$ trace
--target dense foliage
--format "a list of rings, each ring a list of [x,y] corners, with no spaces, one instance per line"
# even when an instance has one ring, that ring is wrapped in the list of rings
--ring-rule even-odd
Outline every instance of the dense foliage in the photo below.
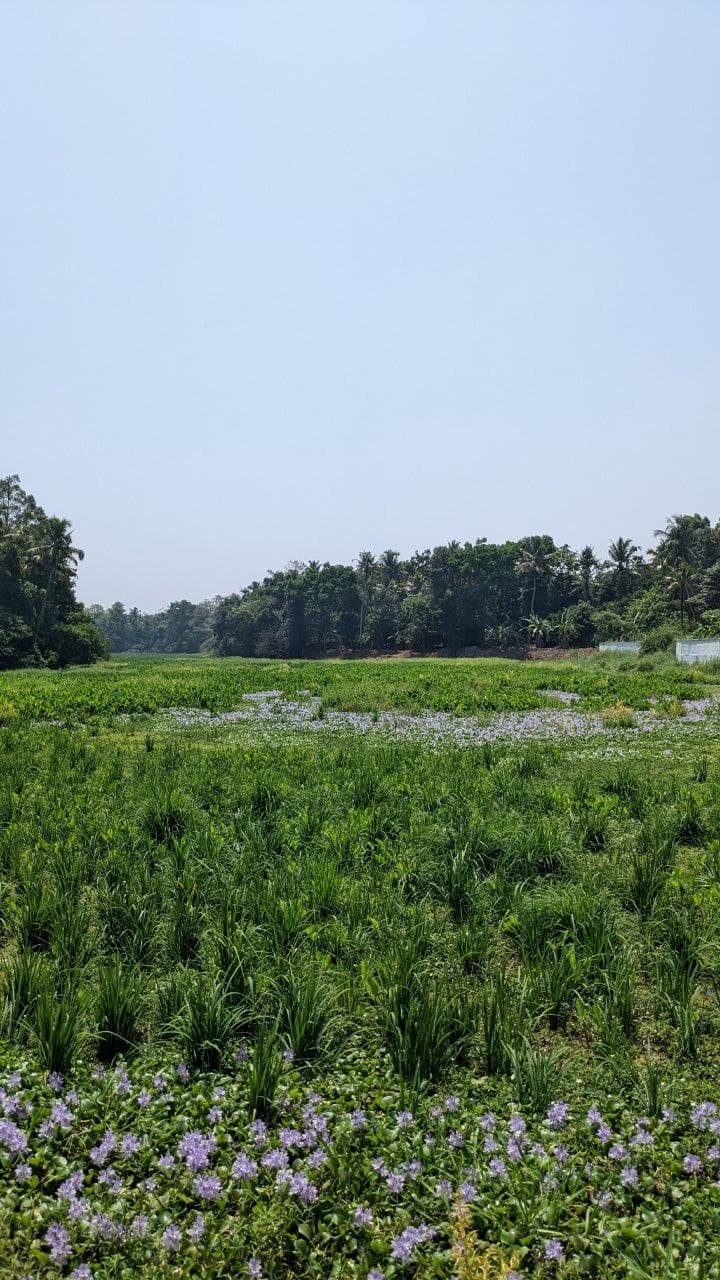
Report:
[[[106,664],[91,671],[7,673],[0,686],[6,724],[0,731],[0,992],[5,1046],[0,1049],[0,1258],[9,1277],[243,1276],[417,1280],[511,1276],[712,1277],[718,1270],[720,951],[720,781],[716,705],[686,734],[678,696],[714,688],[717,673],[602,663],[272,663],[193,660]],[[183,730],[148,712],[174,692],[203,695],[205,705],[238,705],[239,692],[291,686],[315,672],[328,702],[423,706],[437,696],[457,706],[526,705],[562,673],[588,703],[654,706],[658,731],[610,730],[604,738],[440,750],[359,735],[293,736],[236,723]]]
[[[106,655],[107,647],[92,619],[76,599],[74,589],[77,561],[83,558],[83,552],[73,545],[71,527],[66,519],[47,515],[32,496],[21,489],[17,475],[0,478],[0,669],[30,665],[62,666],[71,663],[88,663]]]
[[[674,516],[658,534],[658,545],[644,558],[630,539],[619,537],[611,543],[606,560],[600,562],[589,545],[577,553],[544,534],[494,546],[483,539],[462,545],[456,542],[417,553],[405,561],[389,549],[378,558],[362,551],[355,566],[324,563],[296,564],[252,584],[240,593],[198,607],[181,600],[159,615],[144,615],[117,602],[107,611],[95,606],[94,615],[115,650],[181,652],[214,651],[217,655],[311,657],[342,651],[443,650],[452,655],[472,647],[505,650],[527,645],[589,646],[602,639],[641,638],[650,649],[667,647],[678,633],[690,630],[709,635],[720,633],[720,526],[697,514]]]
[[[212,621],[218,601],[210,601],[194,604],[187,600],[173,601],[167,609],[154,613],[144,613],[136,608],[127,609],[120,601],[106,609],[99,605],[91,605],[88,611],[96,624],[106,638],[112,652],[196,653],[209,650],[212,646]]]

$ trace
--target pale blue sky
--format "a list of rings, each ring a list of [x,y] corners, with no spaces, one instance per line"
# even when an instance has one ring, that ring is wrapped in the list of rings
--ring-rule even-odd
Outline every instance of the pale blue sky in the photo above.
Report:
[[[567,0],[195,1],[3,0],[0,11],[0,474],[15,471],[46,508],[70,516],[87,557],[79,578],[82,599],[160,607],[173,598],[224,594],[293,559],[349,560],[362,548],[410,551],[452,539],[503,539],[538,531],[601,550],[620,533],[648,546],[654,527],[676,510],[720,515],[720,7],[716,0]]]

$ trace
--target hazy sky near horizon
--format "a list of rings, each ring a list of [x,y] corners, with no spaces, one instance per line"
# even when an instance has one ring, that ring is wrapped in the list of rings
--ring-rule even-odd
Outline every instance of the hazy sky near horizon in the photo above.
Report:
[[[81,599],[155,609],[176,598],[227,594],[293,559],[350,560],[363,548],[410,552],[455,538],[502,540],[538,531],[603,551],[619,533],[648,546],[654,529],[675,511],[720,515],[720,10],[717,0],[461,0],[123,0],[122,4],[5,0],[0,13],[0,474],[15,472],[47,510],[70,517],[86,557],[78,578]]]

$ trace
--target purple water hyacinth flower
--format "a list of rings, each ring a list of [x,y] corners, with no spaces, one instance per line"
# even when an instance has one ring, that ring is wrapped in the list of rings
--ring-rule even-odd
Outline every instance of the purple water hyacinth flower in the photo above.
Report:
[[[8,1089],[12,1091],[19,1088],[22,1082],[22,1077],[20,1072],[13,1072],[8,1077],[6,1083]]]
[[[606,1211],[612,1204],[612,1195],[607,1189],[598,1195],[596,1201],[599,1208]]]
[[[397,1171],[391,1171],[385,1178],[386,1184],[390,1192],[394,1194],[399,1194],[403,1190],[405,1183],[405,1176],[401,1173]]]
[[[373,1268],[368,1274],[367,1280],[385,1280],[384,1274],[379,1268]]]
[[[350,1116],[350,1122],[353,1129],[358,1131],[366,1127],[367,1120],[366,1117],[366,1113],[361,1109],[354,1109]]]
[[[373,1221],[373,1214],[371,1209],[359,1206],[354,1210],[353,1220],[355,1228],[358,1229],[371,1226]]]
[[[283,1052],[282,1056],[284,1061],[288,1063],[292,1063],[294,1061],[295,1055],[294,1051],[291,1047],[287,1047]]]
[[[462,1134],[457,1131],[452,1131],[448,1136],[448,1144],[452,1150],[458,1150],[464,1145],[464,1139]]]
[[[508,1127],[512,1136],[519,1140],[523,1139],[526,1133],[526,1121],[520,1116],[516,1115],[511,1117]]]
[[[609,1158],[615,1161],[621,1161],[627,1158],[628,1152],[626,1148],[622,1144],[616,1143],[611,1146],[608,1152]]]
[[[32,1175],[31,1167],[25,1163],[21,1163],[16,1166],[14,1175],[16,1182],[23,1183],[29,1180]]]
[[[388,1171],[384,1161],[381,1157],[374,1157],[371,1162],[371,1167],[373,1170],[381,1175],[385,1175]]]
[[[199,1172],[207,1168],[211,1157],[217,1147],[217,1140],[213,1134],[205,1135],[195,1129],[185,1133],[178,1146],[178,1154],[191,1172]]]
[[[636,1166],[626,1166],[621,1171],[620,1176],[620,1180],[623,1186],[630,1188],[634,1188],[638,1186],[638,1172]]]
[[[560,1241],[556,1239],[552,1239],[545,1242],[543,1250],[544,1257],[546,1261],[561,1261],[564,1255],[564,1249]]]
[[[714,1163],[720,1160],[720,1146],[714,1144],[708,1149],[707,1156],[708,1161]]]
[[[410,1261],[415,1248],[429,1239],[436,1234],[434,1230],[424,1225],[417,1227],[408,1227],[398,1236],[393,1239],[391,1245],[391,1258],[403,1262]]]
[[[179,1062],[176,1067],[176,1073],[181,1083],[186,1084],[190,1078],[190,1073],[188,1067],[184,1062]]]
[[[162,1237],[162,1243],[164,1248],[168,1251],[176,1251],[180,1248],[181,1240],[181,1230],[175,1225],[171,1224],[165,1230]]]
[[[142,1184],[145,1191],[149,1193],[154,1193],[157,1187],[157,1180],[153,1177],[148,1177]]]
[[[249,1181],[257,1177],[258,1171],[258,1166],[257,1162],[251,1159],[244,1153],[240,1153],[235,1160],[232,1167],[232,1176],[235,1180],[242,1181]]]
[[[717,1114],[717,1106],[713,1102],[707,1101],[703,1101],[692,1108],[690,1114],[690,1120],[693,1127],[699,1130],[704,1130],[708,1128],[710,1122]]]
[[[127,1073],[120,1069],[117,1070],[116,1075],[115,1093],[119,1096],[125,1096],[131,1092],[131,1084]]]
[[[55,1127],[50,1119],[48,1118],[41,1123],[38,1130],[38,1136],[43,1139],[48,1139],[53,1137],[55,1132]]]
[[[175,1159],[170,1152],[165,1152],[162,1156],[158,1158],[158,1167],[165,1171],[168,1171],[174,1168],[175,1164]]]
[[[267,1139],[267,1126],[262,1120],[258,1119],[251,1123],[250,1127],[250,1131],[253,1136],[256,1148],[258,1148],[264,1145]]]
[[[430,1115],[431,1119],[438,1121],[443,1119],[443,1109],[439,1106],[435,1105],[431,1108]]]
[[[260,1260],[255,1257],[251,1257],[248,1262],[248,1274],[251,1278],[251,1280],[259,1280],[262,1276],[262,1268]]]
[[[317,1198],[318,1193],[315,1185],[302,1173],[297,1173],[292,1176],[288,1185],[290,1193],[298,1198],[303,1204],[308,1205],[314,1202]]]
[[[570,1111],[568,1104],[562,1101],[555,1101],[549,1108],[547,1113],[546,1120],[550,1127],[554,1129],[560,1128],[565,1124],[568,1119]]]
[[[123,1240],[125,1233],[124,1228],[122,1224],[114,1221],[105,1213],[97,1213],[92,1216],[91,1223],[92,1228],[103,1240]]]
[[[498,1144],[495,1138],[489,1133],[485,1138],[483,1144],[484,1153],[489,1154],[498,1150]]]
[[[515,1138],[512,1137],[508,1139],[506,1146],[506,1152],[508,1159],[512,1162],[517,1162],[523,1159],[523,1148]]]
[[[208,1112],[208,1122],[214,1125],[222,1122],[224,1113],[222,1109],[218,1106],[212,1106]]]
[[[193,1223],[187,1230],[187,1237],[194,1243],[198,1243],[205,1233],[205,1220],[203,1215],[197,1214]]]
[[[28,1144],[28,1138],[26,1133],[18,1127],[14,1121],[5,1119],[0,1122],[0,1145],[4,1146],[9,1153],[13,1155],[21,1154],[27,1150]]]
[[[402,1129],[410,1127],[414,1121],[413,1113],[408,1110],[402,1110],[396,1114],[396,1123],[398,1128]]]
[[[261,1159],[261,1163],[263,1167],[275,1170],[287,1169],[289,1162],[289,1157],[287,1152],[280,1148],[272,1148],[263,1155]]]
[[[530,1153],[538,1159],[543,1159],[547,1157],[547,1152],[545,1147],[539,1143],[533,1143],[530,1148]]]
[[[672,1125],[676,1123],[676,1114],[672,1108],[667,1107],[662,1109],[662,1118],[665,1123]]]
[[[288,1150],[294,1147],[302,1147],[304,1143],[304,1138],[302,1133],[296,1129],[290,1128],[282,1128],[279,1133],[279,1142],[281,1146]]]
[[[460,1104],[460,1098],[456,1095],[450,1095],[444,1099],[444,1106],[446,1111],[452,1113],[456,1112],[459,1108]]]
[[[413,1180],[417,1179],[422,1170],[422,1162],[416,1159],[406,1163],[401,1167],[401,1171],[405,1173]]]
[[[139,1138],[131,1132],[122,1137],[120,1144],[120,1153],[123,1158],[130,1158],[141,1149],[142,1144]]]
[[[73,1270],[70,1275],[70,1280],[92,1280],[93,1273],[88,1263],[81,1263],[78,1267]]]
[[[222,1190],[222,1185],[219,1176],[215,1174],[198,1174],[193,1181],[193,1187],[195,1194],[202,1199],[210,1201],[216,1200],[220,1197]]]
[[[123,1183],[112,1166],[108,1166],[100,1174],[98,1178],[98,1184],[107,1187],[111,1194],[118,1194],[122,1188]]]
[[[147,1090],[142,1090],[137,1097],[137,1106],[142,1109],[146,1109],[150,1105],[152,1100],[151,1095]]]
[[[328,1156],[324,1150],[319,1148],[311,1153],[307,1160],[308,1167],[315,1169],[322,1167],[327,1162]]]
[[[51,1111],[50,1120],[52,1124],[65,1130],[69,1129],[73,1122],[74,1118],[73,1114],[63,1101],[57,1101],[54,1105]]]
[[[160,1075],[156,1075],[153,1080],[153,1087],[159,1092],[164,1092],[167,1088],[167,1082],[164,1076]]]
[[[491,1176],[503,1179],[507,1177],[507,1169],[504,1160],[498,1157],[494,1157],[489,1163],[488,1170]]]
[[[559,1165],[564,1165],[569,1159],[569,1149],[564,1145],[556,1145],[553,1149],[553,1156]]]
[[[449,1199],[452,1194],[452,1183],[447,1179],[441,1179],[436,1183],[435,1190],[435,1195],[440,1198],[444,1198]]]
[[[608,1143],[612,1140],[612,1129],[604,1123],[598,1127],[596,1136],[599,1142],[604,1145]]]
[[[110,1156],[115,1150],[117,1146],[117,1139],[112,1129],[107,1129],[101,1143],[90,1150],[90,1157],[92,1161],[96,1166],[101,1167],[106,1164]]]
[[[225,1087],[220,1085],[216,1085],[213,1090],[212,1097],[213,1101],[219,1102],[225,1100],[227,1096],[227,1091]]]
[[[130,1228],[131,1234],[137,1238],[142,1238],[147,1235],[149,1228],[149,1221],[146,1215],[136,1215],[132,1220]]]
[[[685,1155],[683,1162],[683,1168],[686,1173],[693,1174],[701,1173],[702,1167],[702,1160],[695,1154],[689,1153]]]
[[[496,1126],[496,1121],[494,1115],[487,1113],[480,1118],[480,1127],[486,1132],[492,1132]]]
[[[58,1093],[62,1090],[63,1084],[63,1076],[57,1072],[51,1072],[48,1077],[48,1085],[53,1092]]]
[[[77,1198],[68,1202],[68,1218],[70,1222],[84,1221],[88,1218],[90,1210],[87,1200],[81,1198]]]
[[[650,1147],[654,1145],[654,1140],[653,1136],[647,1129],[641,1128],[633,1136],[630,1140],[630,1147]]]
[[[460,1198],[464,1204],[468,1204],[474,1202],[477,1197],[477,1192],[475,1187],[472,1183],[465,1181],[460,1184],[459,1189]]]
[[[50,1251],[50,1259],[61,1267],[70,1255],[72,1251],[67,1230],[60,1222],[53,1222],[47,1229],[44,1236],[44,1240]]]
[[[240,1046],[235,1053],[235,1061],[237,1065],[244,1065],[249,1059],[249,1049],[245,1046]]]

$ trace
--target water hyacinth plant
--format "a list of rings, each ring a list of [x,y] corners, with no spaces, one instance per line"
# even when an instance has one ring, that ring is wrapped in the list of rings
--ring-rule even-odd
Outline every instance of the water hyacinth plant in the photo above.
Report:
[[[0,1014],[0,1259],[13,1277],[246,1276],[406,1280],[485,1276],[711,1276],[718,1271],[718,1131],[720,735],[711,714],[662,717],[649,704],[660,676],[614,675],[603,692],[594,673],[568,666],[563,674],[473,677],[458,665],[452,704],[422,717],[410,674],[368,677],[340,667],[307,667],[196,664],[191,672],[164,666],[8,677],[21,712],[0,730]],[[632,706],[635,727],[601,725],[595,713],[602,701]],[[550,710],[541,687],[580,695]],[[451,701],[444,673],[428,704]],[[312,700],[321,693],[326,714],[316,723]],[[183,718],[155,712],[184,702]]]

